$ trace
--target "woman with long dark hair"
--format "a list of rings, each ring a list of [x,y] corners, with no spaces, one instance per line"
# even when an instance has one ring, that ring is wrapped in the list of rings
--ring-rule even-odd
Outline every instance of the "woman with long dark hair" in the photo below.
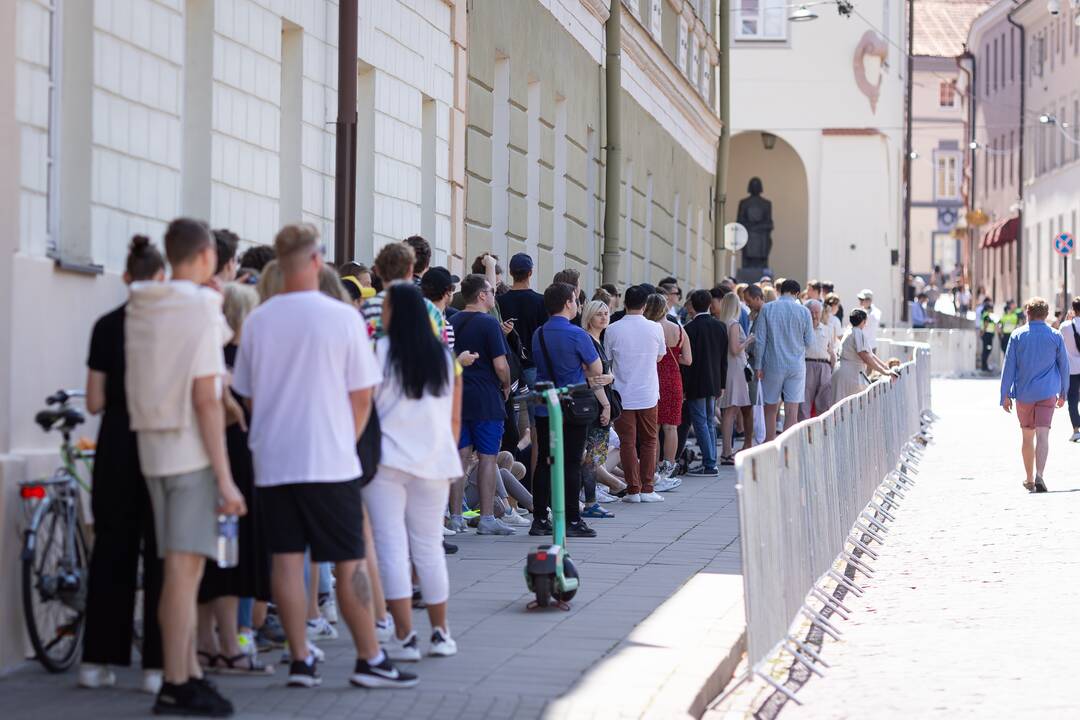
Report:
[[[411,617],[412,594],[411,567],[415,568],[432,628],[429,654],[446,657],[456,653],[456,645],[449,632],[447,620],[448,576],[442,542],[442,520],[451,480],[463,474],[457,448],[460,419],[462,386],[458,378],[459,369],[450,351],[432,331],[431,321],[419,288],[409,283],[396,283],[387,287],[382,310],[382,326],[386,334],[376,342],[376,355],[384,376],[374,398],[382,433],[381,454],[377,474],[363,493],[373,530],[383,588],[397,632],[384,647],[391,660],[418,661],[421,656]]]
[[[115,685],[116,677],[108,665],[129,666],[130,662],[140,544],[143,563],[143,690],[156,695],[162,683],[162,649],[157,610],[162,586],[162,564],[157,553],[154,527],[147,486],[140,470],[135,434],[131,431],[125,389],[125,303],[97,320],[91,335],[85,405],[91,414],[103,413],[97,442],[91,501],[95,525],[95,539],[90,562],[83,655],[78,677],[79,686],[94,688]],[[146,236],[137,235],[131,241],[123,278],[125,283],[164,280],[165,263],[161,254]]]

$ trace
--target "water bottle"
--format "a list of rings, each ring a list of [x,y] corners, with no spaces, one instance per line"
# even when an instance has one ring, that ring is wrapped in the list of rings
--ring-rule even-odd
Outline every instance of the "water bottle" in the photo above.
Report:
[[[233,568],[238,565],[238,519],[236,515],[218,515],[217,550],[217,567],[224,569]]]

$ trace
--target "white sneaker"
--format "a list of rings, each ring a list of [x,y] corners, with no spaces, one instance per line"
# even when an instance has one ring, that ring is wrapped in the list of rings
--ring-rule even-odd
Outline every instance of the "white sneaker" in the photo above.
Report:
[[[338,621],[338,610],[336,605],[336,601],[333,595],[329,593],[319,598],[318,607],[321,614],[324,619],[331,624],[336,624]]]
[[[146,670],[143,674],[143,679],[141,689],[142,692],[155,696],[160,692],[163,681],[163,672],[160,670]]]
[[[338,632],[325,617],[320,617],[314,620],[307,620],[306,632],[308,640],[334,640],[338,639]]]
[[[248,632],[239,632],[237,636],[237,642],[239,647],[244,654],[250,656],[256,656],[258,652],[257,646],[255,640],[255,634],[252,630]]]
[[[531,521],[519,515],[515,512],[511,511],[500,518],[503,523],[511,527],[531,527]]]
[[[377,640],[380,645],[386,645],[395,635],[395,624],[392,616],[388,613],[382,621],[376,620],[375,625]]]
[[[678,478],[665,477],[655,483],[654,488],[655,492],[667,492],[675,489],[682,485],[682,480]]]
[[[650,493],[642,493],[640,502],[645,503],[663,502],[664,498],[655,491]]]
[[[452,536],[457,534],[455,531],[444,525],[442,529],[443,535],[444,537],[448,536]]]
[[[1076,442],[1080,441],[1080,431],[1076,431],[1078,432],[1074,432],[1070,438],[1070,441],[1075,442]]]
[[[399,639],[394,635],[384,647],[385,653],[391,660],[407,662],[415,662],[421,660],[421,654],[418,647],[418,639],[414,630],[405,639]]]
[[[468,531],[468,525],[462,516],[456,516],[450,518],[449,528],[457,533],[464,533]]]
[[[435,627],[432,632],[429,656],[449,657],[457,654],[457,645],[450,635],[449,631],[439,627]]]
[[[607,503],[619,501],[619,498],[611,494],[605,490],[598,487],[597,492],[597,502],[603,503]]]
[[[104,665],[82,663],[79,668],[78,677],[78,687],[94,689],[116,686],[116,675]]]
[[[621,501],[628,503],[641,503],[643,495],[639,493],[631,494],[629,493],[623,497]]]
[[[307,651],[315,657],[316,662],[324,662],[326,657],[324,652],[313,643],[309,641],[307,643]],[[292,658],[287,642],[286,642],[279,662],[286,665],[291,664]]]

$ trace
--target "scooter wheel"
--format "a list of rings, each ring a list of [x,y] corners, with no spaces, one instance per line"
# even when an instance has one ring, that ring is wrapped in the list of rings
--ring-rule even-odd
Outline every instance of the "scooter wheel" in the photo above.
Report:
[[[533,589],[536,599],[537,606],[542,607],[547,607],[551,602],[553,591],[553,577],[549,575],[533,575]]]
[[[570,557],[566,556],[563,561],[563,568],[564,576],[570,578],[579,579],[579,575],[577,570]],[[557,599],[563,602],[569,602],[576,594],[577,588],[556,594]]]

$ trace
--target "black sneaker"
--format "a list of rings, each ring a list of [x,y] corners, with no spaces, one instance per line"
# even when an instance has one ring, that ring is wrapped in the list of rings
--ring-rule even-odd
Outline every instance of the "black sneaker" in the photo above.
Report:
[[[597,536],[597,532],[586,524],[584,520],[577,520],[579,521],[568,523],[566,534],[568,537],[583,538],[593,538]]]
[[[409,688],[414,687],[420,682],[416,675],[398,670],[384,654],[383,661],[377,665],[371,665],[363,659],[357,659],[354,673],[350,678],[350,683],[359,687],[372,688]]]
[[[312,688],[321,685],[321,677],[317,671],[317,661],[311,657],[311,663],[301,660],[295,660],[291,662],[287,684],[291,687],[297,687]]]
[[[545,518],[534,516],[528,535],[533,536],[549,536],[553,534],[553,528],[551,522]]]
[[[154,715],[172,715],[192,717],[230,717],[233,713],[233,706],[216,692],[212,685],[206,681],[193,679],[181,685],[164,682],[153,707]]]
[[[444,554],[449,555],[454,554],[458,552],[458,546],[454,544],[449,543],[444,540],[442,544],[444,550]]]

